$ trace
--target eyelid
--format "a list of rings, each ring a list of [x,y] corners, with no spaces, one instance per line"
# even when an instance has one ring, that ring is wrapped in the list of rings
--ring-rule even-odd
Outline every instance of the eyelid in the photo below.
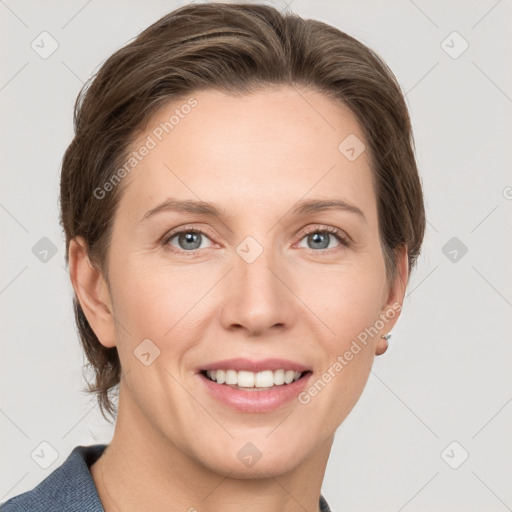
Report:
[[[353,243],[352,238],[344,231],[339,228],[333,226],[327,225],[315,225],[304,229],[300,231],[298,236],[301,236],[300,240],[305,236],[311,233],[318,232],[327,232],[336,236],[340,238],[342,242],[346,243],[347,245]]]
[[[212,230],[208,227],[204,225],[199,225],[199,227],[195,224],[185,224],[183,225],[177,226],[166,232],[163,238],[167,236],[171,236],[174,234],[178,234],[184,231],[190,231],[203,232],[211,236],[214,236]]]
[[[161,239],[161,244],[168,246],[170,240],[176,236],[184,232],[194,232],[209,236],[208,237],[212,242],[212,244],[217,244],[214,241],[215,236],[212,231],[208,228],[203,226],[197,227],[194,225],[182,225],[172,229],[164,234]],[[177,252],[188,253],[193,253],[199,250],[191,251],[185,251],[174,248],[170,250],[173,250]]]

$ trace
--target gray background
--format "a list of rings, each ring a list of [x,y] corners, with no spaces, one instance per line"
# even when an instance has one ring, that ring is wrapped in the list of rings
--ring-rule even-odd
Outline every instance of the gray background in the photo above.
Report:
[[[497,511],[512,510],[512,454],[511,317],[512,299],[511,244],[512,176],[510,172],[512,113],[511,29],[512,7],[510,0],[454,1],[292,1],[289,6],[302,16],[316,18],[336,26],[374,48],[387,61],[402,85],[413,121],[419,166],[425,190],[428,224],[423,253],[412,276],[402,314],[385,355],[377,358],[364,393],[347,420],[338,428],[322,491],[334,511]],[[72,137],[72,108],[81,84],[117,49],[163,14],[187,2],[166,1],[45,1],[0,1],[2,60],[0,80],[2,181],[0,207],[2,250],[0,293],[2,315],[0,441],[1,451],[0,502],[32,488],[64,461],[77,444],[108,443],[113,429],[103,420],[93,400],[83,392],[82,355],[73,321],[72,289],[64,263],[64,241],[58,222],[58,190],[61,158]],[[30,45],[45,30],[59,43],[55,52],[44,60]],[[55,448],[57,459],[46,470],[32,453],[53,453],[43,441]],[[40,252],[51,244],[55,246],[56,254]],[[465,40],[470,46],[460,56]]]

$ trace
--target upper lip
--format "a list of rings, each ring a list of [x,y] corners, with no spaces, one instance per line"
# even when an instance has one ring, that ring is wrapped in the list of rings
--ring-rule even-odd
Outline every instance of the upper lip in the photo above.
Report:
[[[235,359],[228,359],[211,363],[198,368],[198,372],[204,371],[221,369],[226,370],[230,369],[238,371],[250,371],[255,373],[267,370],[275,371],[280,369],[289,370],[293,370],[297,372],[303,372],[310,371],[310,368],[296,362],[284,359],[272,358],[260,360],[257,361],[243,358],[237,358]]]

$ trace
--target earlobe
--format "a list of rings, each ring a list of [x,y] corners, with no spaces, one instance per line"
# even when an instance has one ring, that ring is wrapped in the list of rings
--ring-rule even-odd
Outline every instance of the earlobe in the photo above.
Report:
[[[386,335],[381,335],[376,344],[376,349],[375,353],[377,356],[380,355],[384,354],[387,350],[389,345],[388,342],[389,337],[392,335],[388,334]]]
[[[114,318],[113,319],[110,295],[107,284],[101,272],[92,265],[87,254],[87,245],[83,237],[79,236],[71,240],[69,246],[69,270],[71,282],[78,300],[89,324],[99,340],[106,347],[112,347],[116,345]]]

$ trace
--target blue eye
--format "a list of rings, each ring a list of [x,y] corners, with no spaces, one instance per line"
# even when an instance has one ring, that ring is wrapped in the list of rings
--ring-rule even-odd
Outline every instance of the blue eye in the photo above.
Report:
[[[176,238],[178,243],[177,252],[189,252],[204,248],[205,247],[201,247],[204,237],[208,238],[204,232],[198,229],[186,229],[181,231],[176,232],[165,238],[164,245],[169,246],[169,242]],[[170,244],[171,247],[177,247],[171,244]]]
[[[319,252],[322,254],[332,249],[337,249],[334,247],[330,246],[333,238],[337,240],[340,245],[347,246],[351,245],[348,239],[342,231],[336,228],[330,227],[324,227],[320,229],[315,228],[306,233],[301,240],[307,239],[306,243],[312,244],[313,247],[310,246],[306,247],[314,252]]]
[[[351,241],[347,235],[339,229],[329,226],[324,226],[320,228],[316,227],[308,231],[301,234],[300,242],[305,239],[308,246],[304,248],[313,253],[320,254],[338,250],[343,246],[347,247],[351,246]],[[165,236],[162,242],[166,249],[174,253],[196,255],[199,250],[212,248],[213,244],[209,246],[204,246],[203,243],[207,240],[211,241],[210,237],[203,230],[196,228],[184,228],[179,231],[175,231]],[[331,246],[332,241],[337,241],[339,245]],[[176,239],[176,244],[170,243]]]

